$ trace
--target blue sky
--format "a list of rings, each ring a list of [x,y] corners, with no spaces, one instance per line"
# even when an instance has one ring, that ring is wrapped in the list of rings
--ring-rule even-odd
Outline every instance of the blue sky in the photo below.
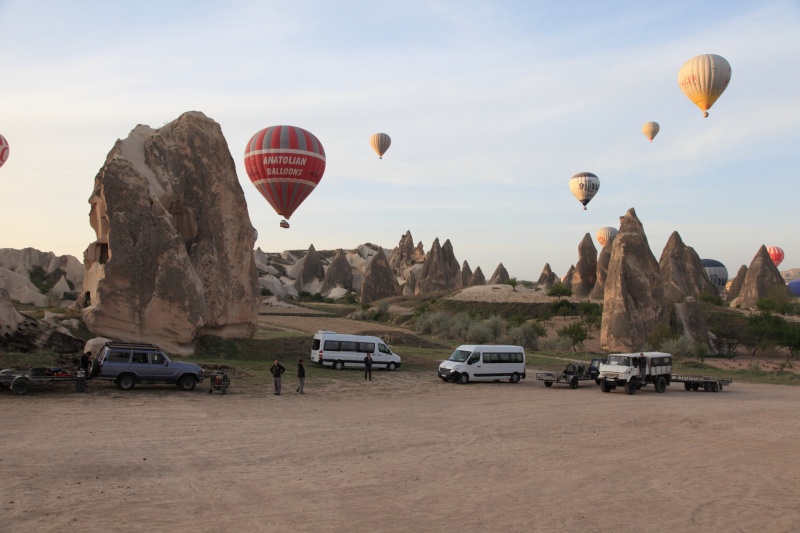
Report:
[[[584,235],[617,223],[629,208],[635,208],[657,259],[673,230],[702,257],[723,261],[731,275],[752,259],[761,244],[781,246],[787,255],[780,269],[800,267],[800,243],[794,227],[800,112],[800,3],[793,1],[737,2],[689,2],[607,2],[587,9],[588,2],[473,2],[457,1],[407,2],[318,1],[140,2],[0,0],[0,33],[6,46],[0,57],[0,133],[8,139],[12,154],[0,171],[0,223],[5,229],[0,247],[32,248],[80,257],[94,237],[87,215],[94,179],[112,145],[140,123],[158,128],[189,110],[199,110],[219,123],[229,144],[262,250],[351,248],[368,241],[392,249],[407,230],[428,250],[434,238],[451,239],[457,259],[490,274],[501,261],[513,277],[536,280],[547,261],[559,276],[577,261],[577,247]],[[326,148],[327,168],[320,185],[294,214],[290,231],[278,228],[279,218],[251,184],[242,166],[245,143],[261,128],[280,124],[298,125],[314,133]],[[732,66],[732,82],[706,118],[679,90],[676,73],[687,59],[705,52],[724,56]],[[584,170],[600,176],[601,190],[584,211],[568,189],[569,177]],[[379,130],[392,136],[392,146],[381,161],[371,150],[368,137]],[[649,119],[660,123],[662,131],[651,145],[640,131]]]

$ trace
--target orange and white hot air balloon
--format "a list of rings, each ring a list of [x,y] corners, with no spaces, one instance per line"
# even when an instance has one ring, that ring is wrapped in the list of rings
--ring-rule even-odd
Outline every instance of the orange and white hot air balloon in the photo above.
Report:
[[[379,159],[382,159],[383,154],[387,151],[391,144],[391,139],[389,135],[384,133],[374,133],[370,139],[370,143],[374,151],[379,155]]]
[[[9,145],[6,139],[0,134],[0,167],[2,167],[5,163],[8,158],[9,154]]]
[[[678,75],[679,86],[685,95],[704,112],[704,117],[708,117],[708,111],[726,89],[731,79],[731,66],[725,58],[714,54],[703,54],[695,57],[687,61],[680,69]]]
[[[767,251],[769,255],[776,267],[780,265],[784,258],[784,252],[781,248],[773,246],[768,246]]]
[[[603,247],[612,239],[618,234],[618,230],[613,227],[604,227],[599,229],[596,233],[595,237],[599,244]]]
[[[653,121],[645,123],[642,128],[643,134],[652,142],[653,140],[660,131],[660,127],[658,123]]]

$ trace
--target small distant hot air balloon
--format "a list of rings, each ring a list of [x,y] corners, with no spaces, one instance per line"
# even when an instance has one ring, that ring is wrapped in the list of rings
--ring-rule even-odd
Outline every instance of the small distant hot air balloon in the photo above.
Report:
[[[704,117],[708,117],[708,111],[728,86],[731,76],[731,67],[727,60],[718,55],[710,54],[703,54],[695,57],[687,61],[681,68],[678,74],[678,80],[679,86],[685,95],[704,112]]]
[[[725,266],[719,261],[711,259],[702,259],[701,264],[713,285],[720,291],[724,289],[728,280],[728,272]]]
[[[650,121],[643,124],[642,130],[643,134],[652,142],[653,140],[660,130],[660,125],[656,122]]]
[[[5,163],[8,158],[9,154],[9,146],[7,140],[0,134],[0,167],[2,167]]]
[[[794,297],[800,297],[800,280],[793,280],[787,284],[787,290],[790,295]]]
[[[596,235],[596,239],[601,246],[604,247],[608,241],[612,239],[617,235],[618,231],[615,227],[604,227],[597,230]]]
[[[587,172],[582,172],[575,175],[570,179],[569,184],[570,189],[573,194],[582,204],[586,211],[586,206],[596,194],[599,190],[600,180],[595,174]]]
[[[245,167],[250,180],[278,214],[287,220],[319,183],[325,171],[326,159],[324,150],[320,142],[313,134],[299,127],[281,125],[266,128],[256,133],[247,144],[245,152]],[[283,220],[280,225],[285,228],[289,227],[288,221]]]
[[[382,159],[382,155],[387,151],[391,144],[391,139],[389,135],[384,133],[374,133],[370,139],[370,143],[374,151],[379,155],[379,159]]]
[[[784,258],[784,252],[781,248],[773,246],[768,246],[767,251],[769,255],[776,267],[780,265]]]

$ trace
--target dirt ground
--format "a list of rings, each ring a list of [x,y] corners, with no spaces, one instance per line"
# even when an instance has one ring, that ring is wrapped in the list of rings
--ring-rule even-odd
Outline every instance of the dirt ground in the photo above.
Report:
[[[604,394],[595,386],[546,388],[529,376],[518,384],[474,383],[464,386],[441,382],[434,375],[376,371],[374,381],[318,379],[307,384],[307,395],[296,395],[290,370],[280,398],[266,385],[238,389],[234,381],[226,395],[208,394],[205,383],[189,394],[170,387],[138,387],[124,394],[110,385],[94,387],[88,395],[61,390],[38,390],[21,398],[0,390],[0,472],[0,531],[345,531],[349,532],[418,531],[796,531],[800,530],[800,425],[797,421],[800,388],[735,383],[720,393],[687,392],[677,385],[658,395],[648,386],[632,397],[620,391]]]

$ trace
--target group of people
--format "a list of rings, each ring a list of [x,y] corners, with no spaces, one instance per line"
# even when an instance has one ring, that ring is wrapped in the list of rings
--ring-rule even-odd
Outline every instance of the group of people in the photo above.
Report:
[[[274,395],[281,395],[281,376],[286,370],[276,358],[270,370],[270,372],[273,378],[274,389],[275,389]],[[298,360],[297,375],[299,384],[295,391],[301,394],[305,394],[304,390],[305,382],[305,368],[303,364],[303,359]],[[364,358],[365,380],[372,381],[372,375],[371,371],[372,365],[372,359],[371,354],[368,353]]]

